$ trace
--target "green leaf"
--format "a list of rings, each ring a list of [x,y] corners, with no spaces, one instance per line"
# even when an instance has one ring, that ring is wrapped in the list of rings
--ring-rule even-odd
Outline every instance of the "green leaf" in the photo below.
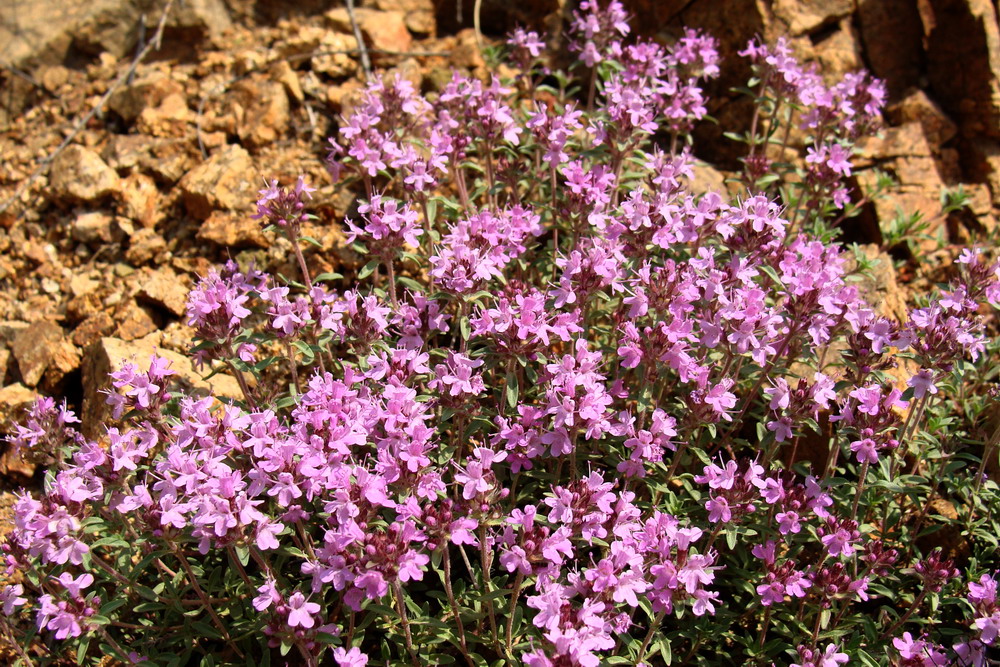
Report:
[[[235,551],[237,558],[241,565],[245,567],[248,565],[250,557],[250,552],[248,547],[244,546],[236,546]]]
[[[760,270],[764,273],[779,287],[783,286],[783,284],[774,268],[769,265],[763,263],[757,267]]]
[[[433,228],[437,213],[437,199],[432,199],[427,201],[425,209],[428,221],[428,226]]]
[[[108,616],[115,610],[126,604],[126,599],[121,597],[110,601],[102,606],[99,613],[104,616]]]
[[[118,547],[127,549],[131,547],[130,543],[118,536],[107,536],[109,537],[102,538],[94,542],[91,546],[91,548],[104,547]]]
[[[659,650],[660,654],[664,661],[664,665],[668,665],[672,664],[672,656],[671,643],[666,639],[664,639],[659,642]]]
[[[83,664],[88,652],[90,643],[90,636],[85,635],[81,640],[77,648],[76,657],[76,661],[79,666]]]
[[[315,357],[315,353],[312,347],[303,341],[299,341],[297,340],[292,343],[295,348],[302,354],[306,363],[311,363]]]
[[[363,280],[367,278],[373,274],[380,264],[379,260],[370,260],[362,269],[358,275],[358,280]]]
[[[424,286],[419,282],[407,276],[397,276],[397,282],[415,292],[420,293],[424,293]]]
[[[154,602],[158,602],[160,598],[153,590],[145,586],[141,585],[136,585],[134,588],[138,594],[142,597],[146,599]]]
[[[517,405],[519,396],[519,387],[517,377],[514,372],[508,372],[506,376],[505,392],[508,405],[513,409],[515,409]]]

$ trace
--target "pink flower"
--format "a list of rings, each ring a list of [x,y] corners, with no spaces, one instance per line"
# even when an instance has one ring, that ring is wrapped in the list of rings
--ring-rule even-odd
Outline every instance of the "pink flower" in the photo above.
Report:
[[[306,597],[300,592],[297,591],[290,596],[288,603],[289,610],[287,623],[289,627],[295,627],[299,626],[307,629],[314,627],[314,622],[313,615],[318,613],[321,608],[319,604],[307,601]]]
[[[280,604],[283,598],[276,588],[276,581],[272,578],[268,577],[264,584],[257,589],[259,595],[253,599],[252,604],[257,611],[264,611],[273,604]]]
[[[975,626],[980,632],[980,638],[983,643],[989,645],[993,644],[1000,632],[1000,610],[995,610],[990,616],[982,617],[975,620]]]
[[[363,653],[356,646],[347,651],[342,647],[337,647],[334,651],[334,659],[339,667],[365,667],[369,659],[367,655]]]
[[[0,601],[3,605],[3,613],[8,616],[14,613],[15,608],[23,605],[27,603],[27,599],[19,596],[24,592],[22,584],[9,584],[0,591]]]
[[[907,385],[914,389],[913,396],[918,399],[922,398],[927,394],[933,395],[938,393],[938,389],[935,383],[935,377],[933,372],[927,369],[921,369],[907,381]]]
[[[869,438],[865,438],[861,440],[850,442],[850,450],[855,453],[859,463],[863,463],[867,462],[870,464],[877,463],[878,459],[878,455],[875,441]]]

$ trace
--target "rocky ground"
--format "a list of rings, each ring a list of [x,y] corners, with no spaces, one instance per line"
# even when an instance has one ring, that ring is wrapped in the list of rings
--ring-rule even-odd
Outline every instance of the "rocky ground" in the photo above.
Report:
[[[62,396],[84,417],[84,431],[95,436],[103,413],[100,393],[108,370],[119,360],[160,348],[193,385],[235,394],[235,381],[222,373],[205,382],[184,357],[191,336],[183,321],[185,294],[195,278],[231,255],[280,271],[291,259],[286,241],[260,231],[249,215],[264,178],[290,182],[301,172],[318,185],[315,236],[327,250],[308,256],[316,271],[353,269],[357,260],[343,242],[342,221],[354,194],[333,188],[321,163],[327,138],[336,131],[338,117],[363,81],[347,10],[338,3],[265,0],[186,0],[170,6],[160,47],[134,63],[156,33],[165,1],[99,0],[86,4],[52,0],[0,0],[0,176],[0,430],[40,393]],[[744,82],[750,70],[735,53],[754,35],[792,37],[797,52],[833,77],[864,66],[887,81],[891,96],[884,136],[861,147],[858,193],[875,184],[877,169],[892,175],[897,183],[888,196],[865,204],[861,215],[845,224],[848,239],[867,244],[870,256],[890,250],[876,283],[890,312],[904,308],[904,289],[922,289],[948,261],[955,243],[996,241],[1000,182],[1000,36],[996,7],[986,0],[626,0],[646,35],[669,40],[684,25],[704,28],[721,40],[727,63],[713,91],[710,111],[720,122],[698,127],[696,152],[708,165],[699,172],[706,185],[720,185],[727,171],[737,168],[737,146],[720,135],[749,126],[749,101],[729,89]],[[450,0],[368,0],[358,3],[357,20],[376,66],[395,70],[426,91],[436,89],[458,68],[486,74],[473,28],[473,3]],[[560,0],[520,3],[486,0],[481,4],[484,39],[494,41],[519,22],[546,30],[558,41],[568,8]],[[927,238],[912,247],[889,248],[881,232],[900,213],[920,213],[930,225]],[[8,488],[31,483],[35,468],[5,453],[0,470]],[[940,192],[961,185],[970,196],[967,207],[942,216]]]

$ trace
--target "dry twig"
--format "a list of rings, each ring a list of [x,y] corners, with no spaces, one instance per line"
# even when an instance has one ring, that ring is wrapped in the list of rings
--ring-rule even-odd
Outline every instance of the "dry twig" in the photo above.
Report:
[[[365,42],[355,15],[354,8],[354,0],[346,0],[346,7],[354,35],[357,42],[360,54],[360,61],[367,81],[371,79],[372,73],[371,63]]]

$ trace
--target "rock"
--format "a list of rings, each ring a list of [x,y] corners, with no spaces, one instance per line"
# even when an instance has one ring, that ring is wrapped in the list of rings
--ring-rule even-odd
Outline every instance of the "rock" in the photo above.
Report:
[[[126,253],[126,259],[134,266],[140,266],[157,258],[167,250],[166,240],[152,229],[143,228],[138,230],[131,236],[129,247]]]
[[[725,197],[728,190],[725,181],[725,176],[709,164],[699,161],[694,164],[693,170],[694,176],[691,182],[691,188],[694,193],[698,193],[717,192]]]
[[[894,177],[898,184],[872,202],[872,209],[877,219],[876,226],[881,227],[900,215],[909,216],[917,213],[931,226],[924,232],[932,238],[921,241],[921,249],[926,252],[934,251],[938,244],[937,237],[942,236],[944,219],[941,209],[940,198],[945,183],[925,135],[921,123],[914,121],[898,127],[888,128],[882,138],[865,140],[859,144],[859,164],[876,164],[879,168]],[[857,182],[865,192],[871,192],[878,180],[872,169],[860,169],[856,174]]]
[[[434,0],[371,0],[370,2],[366,2],[366,6],[381,11],[390,11],[406,13],[417,11],[425,11],[433,13],[435,9]]]
[[[316,50],[320,52],[311,59],[312,70],[332,78],[341,79],[352,75],[359,70],[358,60],[348,52],[357,48],[357,44],[352,34],[332,32],[325,30]]]
[[[0,99],[0,126],[7,128],[35,104],[38,97],[38,92],[30,82],[12,73],[0,73],[0,84],[3,88],[4,94]]]
[[[11,13],[8,20],[0,21],[0,44],[4,44],[0,58],[0,63],[18,66],[30,62],[62,63],[73,47],[88,42],[119,57],[125,55],[134,43],[133,31],[121,27],[135,25],[135,17],[129,10],[128,3],[121,0],[97,0],[85,3],[74,3],[57,0],[32,0],[32,2],[10,5],[4,8]],[[115,30],[101,31],[99,25],[114,21]]]
[[[18,365],[22,380],[29,387],[37,387],[51,366],[54,370],[55,381],[74,369],[72,354],[65,349],[63,343],[65,336],[61,327],[51,321],[40,321],[32,324],[17,335],[10,348]]]
[[[54,94],[58,92],[69,80],[70,76],[70,70],[60,65],[42,66],[37,73],[37,79],[45,89]]]
[[[216,264],[206,257],[199,256],[197,257],[174,257],[171,262],[171,266],[177,271],[194,276],[206,276]]]
[[[958,129],[956,125],[933,100],[932,101],[922,89],[911,89],[902,100],[888,107],[887,114],[892,124],[901,125],[918,121],[923,130],[924,135],[932,151],[939,151],[942,145],[956,136]]]
[[[6,445],[2,456],[0,456],[0,474],[7,480],[22,485],[30,484],[37,468],[37,465],[25,459],[28,452],[22,450],[15,453],[12,446]]]
[[[110,167],[116,170],[129,170],[139,166],[141,157],[150,155],[153,146],[158,140],[140,135],[132,135],[112,134],[101,153],[102,157]]]
[[[197,149],[191,137],[183,138],[156,138],[143,135],[111,135],[109,140],[102,154],[112,168],[121,170],[138,168],[164,182],[172,184],[177,181],[195,166]]]
[[[406,26],[406,14],[401,11],[381,11],[355,8],[355,17],[366,42],[371,48],[384,51],[399,52],[408,51],[412,42],[412,38]],[[349,15],[346,8],[341,7],[328,11],[324,16],[330,27],[343,33],[353,33]],[[375,58],[379,54],[372,54]]]
[[[149,151],[139,156],[139,165],[143,170],[164,182],[172,184],[177,182],[195,166],[199,158],[197,146],[192,137],[163,139],[152,144]]]
[[[209,160],[190,171],[179,183],[184,203],[189,213],[200,219],[206,219],[214,209],[248,209],[252,204],[255,192],[254,188],[255,174],[252,160],[246,150],[237,145],[230,145],[211,156]]]
[[[150,308],[137,304],[134,300],[129,300],[124,307],[117,312],[114,318],[118,325],[114,332],[116,337],[126,341],[136,340],[150,334],[159,328],[159,324],[154,318],[154,314]]]
[[[917,3],[910,0],[859,0],[856,16],[869,68],[873,74],[886,82],[890,100],[898,99],[905,90],[920,83],[925,56],[923,52],[924,29]]]
[[[0,348],[0,384],[2,384],[6,381],[6,377],[10,366],[11,353],[8,349]]]
[[[65,201],[93,201],[108,196],[119,188],[119,176],[93,151],[78,145],[71,145],[62,151],[51,164],[50,185],[56,198]]]
[[[10,37],[15,47],[6,49],[13,61],[38,60],[61,63],[69,55],[96,55],[107,52],[113,60],[131,56],[135,49],[140,25],[145,19],[147,36],[155,30],[166,4],[166,0],[96,0],[86,3],[68,3],[57,0],[34,0],[19,8],[16,24],[17,28]],[[164,42],[167,46],[176,41],[188,50],[196,43],[206,38],[218,43],[223,34],[233,24],[222,0],[186,0],[182,3],[174,3],[167,18]],[[8,35],[0,31],[0,43],[8,43]]]
[[[968,197],[968,208],[975,216],[984,216],[992,213],[992,203],[988,186],[984,184],[974,183],[972,184],[966,183],[961,185]]]
[[[11,432],[13,424],[22,422],[25,410],[31,407],[40,396],[33,390],[20,383],[16,383],[2,387],[0,391],[0,430],[7,433]]]
[[[96,290],[74,296],[66,302],[66,318],[69,323],[81,322],[86,319],[98,313],[103,312],[104,306],[102,300],[100,291]]]
[[[69,288],[70,294],[74,297],[79,297],[88,295],[97,291],[101,285],[101,283],[81,273],[75,273],[70,277],[69,284]]]
[[[405,16],[405,25],[408,30],[415,35],[422,38],[435,37],[437,25],[435,17],[432,12],[418,11],[413,12],[408,12]]]
[[[29,322],[15,321],[0,321],[0,341],[5,346],[9,347],[20,333],[30,326]]]
[[[838,27],[813,44],[812,37],[802,39],[805,53],[814,61],[819,64],[819,69],[828,83],[832,83],[841,80],[845,74],[862,69],[865,65],[860,41],[857,36],[850,17],[839,21]]]
[[[404,13],[406,26],[411,33],[422,36],[433,36],[436,31],[435,8],[433,0],[376,0],[372,4],[373,8],[384,11],[396,11]]]
[[[977,135],[1000,139],[1000,28],[994,3],[989,0],[927,0],[925,9],[927,14],[926,27],[927,74],[933,96],[958,123],[964,134],[970,138]]]
[[[46,243],[40,240],[29,240],[22,245],[19,249],[22,256],[41,266],[57,265],[59,263],[57,253],[54,246],[50,243]]]
[[[224,45],[224,34],[234,26],[226,4],[223,0],[184,0],[183,4],[175,4],[169,17],[167,25],[179,40],[190,43],[203,37],[216,46]]]
[[[32,324],[18,334],[11,345],[11,350],[16,361],[23,381],[27,386],[34,387],[39,384],[46,370],[51,359],[50,350],[63,336],[62,329],[57,325],[48,321],[40,321]]]
[[[986,138],[979,141],[966,152],[966,158],[972,157],[973,168],[972,172],[976,180],[985,182],[991,194],[992,201],[994,206],[1000,207],[1000,142]]]
[[[63,394],[64,380],[70,374],[79,369],[81,360],[81,352],[69,337],[64,336],[53,345],[49,352],[50,360],[45,372],[41,386],[49,394]]]
[[[108,335],[114,330],[115,326],[114,322],[108,314],[104,312],[98,312],[83,320],[73,331],[71,338],[74,344],[79,347],[84,348],[101,338]]]
[[[77,216],[71,224],[70,233],[73,239],[82,243],[108,243],[112,241],[113,234],[112,217],[102,212],[88,212]]]
[[[170,78],[169,74],[160,71],[156,71],[136,80],[132,83],[116,91],[108,100],[108,107],[129,123],[134,122],[145,110],[158,107],[168,96],[183,95],[184,90],[181,84]]]
[[[339,112],[344,115],[348,114],[352,102],[356,100],[358,91],[363,87],[363,83],[355,79],[351,79],[343,84],[327,87],[326,92],[326,100],[332,110]]]
[[[142,300],[164,309],[176,316],[181,317],[185,312],[185,306],[189,289],[185,281],[171,269],[164,268],[153,272],[143,284],[138,293],[138,297]]]
[[[220,246],[232,248],[243,248],[247,247],[262,248],[268,248],[270,244],[259,223],[246,215],[240,215],[222,211],[214,211],[201,226],[197,234],[197,239],[208,241]]]
[[[145,339],[129,342],[115,338],[103,338],[87,348],[82,369],[84,393],[81,419],[84,436],[93,437],[100,432],[101,425],[109,421],[110,411],[100,390],[109,387],[108,374],[119,367],[123,361],[134,361],[142,368],[144,364],[148,366],[150,356],[155,352],[159,356],[166,358],[177,375],[173,377],[184,393],[201,396],[210,395],[226,399],[238,399],[243,397],[234,377],[221,372],[206,380],[193,368],[189,357],[171,351],[158,348],[159,340],[155,335]]]
[[[480,51],[474,29],[466,29],[459,32],[454,36],[456,40],[455,45],[450,51],[450,60],[453,67],[475,71],[485,67],[485,62]]]
[[[122,180],[120,194],[121,210],[122,214],[145,228],[154,228],[159,221],[163,219],[164,215],[161,209],[161,195],[152,178],[144,174],[134,173]]]
[[[282,84],[271,80],[245,80],[234,85],[231,90],[230,101],[235,111],[237,134],[246,145],[257,147],[272,143],[284,136],[291,120],[288,97]]]
[[[920,122],[910,122],[900,126],[886,128],[880,137],[867,137],[858,141],[857,146],[858,151],[857,156],[859,165],[865,165],[877,160],[882,161],[903,157],[931,157],[932,151]]]
[[[852,0],[774,0],[772,7],[774,18],[786,27],[784,31],[792,36],[796,36],[811,33],[849,15],[854,9],[854,4]]]
[[[271,66],[269,74],[272,80],[282,85],[287,95],[299,103],[304,102],[304,96],[298,76],[286,60],[280,60]]]
[[[195,113],[188,107],[186,98],[182,92],[167,95],[158,106],[143,109],[136,122],[136,128],[143,134],[158,137],[173,137],[182,138],[188,135],[191,125],[195,123],[196,119]]]

